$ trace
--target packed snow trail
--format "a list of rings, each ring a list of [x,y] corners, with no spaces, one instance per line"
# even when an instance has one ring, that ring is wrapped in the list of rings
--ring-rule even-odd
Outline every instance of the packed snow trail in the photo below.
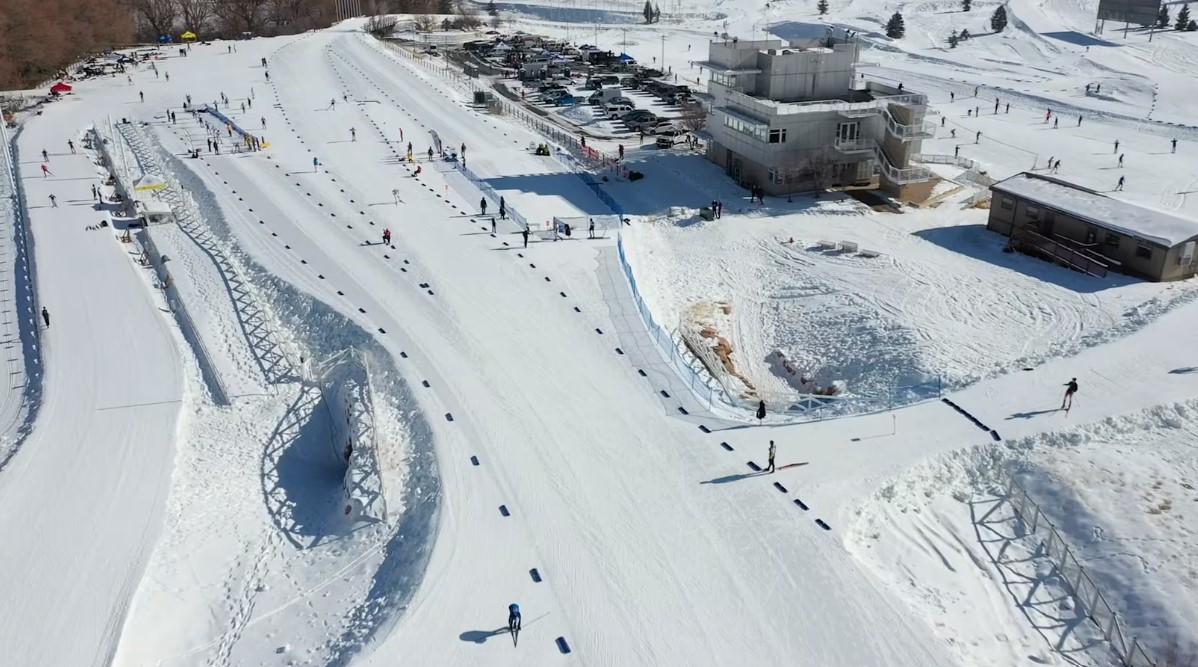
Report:
[[[52,318],[42,335],[46,373],[43,404],[31,435],[0,477],[0,571],[6,573],[0,585],[0,639],[6,665],[107,665],[115,649],[126,610],[158,533],[173,460],[176,422],[182,396],[182,371],[175,337],[148,284],[110,229],[85,230],[108,216],[93,209],[90,184],[100,182],[88,154],[66,152],[66,140],[79,138],[62,128],[81,128],[90,123],[96,107],[71,101],[49,106],[41,117],[29,120],[18,141],[23,156],[39,156],[43,148],[51,152],[48,177],[43,177],[36,157],[21,165],[35,243],[40,299]]]
[[[573,313],[558,291],[594,290],[593,261],[580,266],[554,260],[550,243],[529,250],[537,270],[486,235],[470,236],[445,202],[429,198],[412,178],[397,181],[405,202],[398,244],[423,267],[434,294],[400,283],[394,268],[363,244],[376,238],[377,229],[348,229],[322,212],[334,202],[271,196],[285,186],[272,171],[300,172],[311,157],[289,137],[276,138],[268,159],[214,158],[248,171],[237,192],[255,212],[270,199],[308,208],[307,216],[286,212],[268,221],[275,236],[257,235],[263,244],[309,238],[307,263],[323,254],[364,301],[339,300],[331,303],[348,311],[360,303],[368,321],[375,303],[418,345],[409,356],[435,368],[444,384],[429,387],[444,403],[461,407],[437,427],[438,435],[463,430],[476,436],[447,438],[438,445],[445,482],[445,516],[424,582],[402,621],[372,656],[387,665],[399,656],[449,663],[518,664],[533,650],[552,652],[552,638],[564,635],[579,655],[602,664],[784,663],[801,654],[827,665],[907,663],[950,664],[940,646],[856,566],[834,537],[814,526],[766,485],[748,481],[737,487],[700,484],[728,465],[717,453],[692,447],[699,433],[692,424],[666,417],[647,384],[615,351],[613,341],[595,331],[596,312]],[[367,169],[347,155],[331,158],[328,174],[378,198],[396,186],[398,168]],[[503,624],[502,610],[515,598],[530,607],[519,653],[478,637]],[[335,74],[326,65],[272,75],[285,87],[301,86],[318,100],[335,96]],[[326,43],[338,48],[356,35],[329,32],[295,43],[287,59],[318,58]],[[438,121],[459,137],[478,121],[460,108],[439,108]],[[304,129],[326,121],[321,110],[283,103]],[[893,632],[864,635],[852,644],[841,641],[846,627],[893,628]],[[495,555],[510,540],[532,546],[527,560]],[[477,475],[493,478],[500,493],[486,498],[476,496]],[[290,270],[299,284],[311,284],[313,269],[299,263],[298,249]],[[501,543],[482,543],[475,534],[490,535],[496,522],[510,522]],[[531,567],[540,568],[545,584],[530,581]],[[845,598],[874,600],[872,605],[841,604]],[[321,195],[340,196],[322,183]],[[504,518],[496,509],[502,503],[512,515]],[[486,463],[474,468],[470,454]]]

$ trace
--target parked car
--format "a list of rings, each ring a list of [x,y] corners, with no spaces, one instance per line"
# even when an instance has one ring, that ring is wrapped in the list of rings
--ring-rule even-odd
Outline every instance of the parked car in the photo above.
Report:
[[[630,130],[637,131],[647,132],[659,123],[660,119],[650,113],[649,115],[632,118],[630,119],[627,115],[622,119],[625,124]]]
[[[654,142],[656,147],[665,149],[669,149],[675,146],[686,142],[686,135],[684,133],[676,136],[658,136]]]
[[[604,109],[608,118],[613,120],[621,118],[628,113],[635,109],[629,104],[610,104]]]
[[[669,122],[664,122],[653,127],[652,133],[661,136],[675,137],[685,135],[688,131]]]
[[[542,93],[542,100],[553,102],[563,97],[570,96],[568,92],[564,89],[553,89]]]

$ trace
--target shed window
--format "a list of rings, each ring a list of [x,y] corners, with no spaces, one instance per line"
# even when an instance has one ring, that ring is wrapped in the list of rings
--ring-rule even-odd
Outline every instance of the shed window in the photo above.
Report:
[[[1040,209],[1037,207],[1031,206],[1027,206],[1025,210],[1027,217],[1033,220],[1039,220]]]
[[[1112,233],[1108,232],[1105,237],[1105,241],[1106,245],[1116,247],[1119,245],[1121,238],[1119,235]]]
[[[1136,257],[1143,258],[1152,258],[1152,246],[1142,240],[1137,240]]]
[[[1000,201],[1002,209],[1011,210],[1014,208],[1014,202],[1012,198],[1006,197],[1002,197]]]

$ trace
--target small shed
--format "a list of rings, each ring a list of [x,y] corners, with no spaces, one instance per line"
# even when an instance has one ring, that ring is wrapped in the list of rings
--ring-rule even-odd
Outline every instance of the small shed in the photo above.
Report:
[[[1110,270],[1154,281],[1180,280],[1194,276],[1197,267],[1198,221],[1132,203],[1056,178],[1025,172],[991,185],[992,198],[987,228],[1009,237],[1008,247],[1093,275],[1103,276]]]

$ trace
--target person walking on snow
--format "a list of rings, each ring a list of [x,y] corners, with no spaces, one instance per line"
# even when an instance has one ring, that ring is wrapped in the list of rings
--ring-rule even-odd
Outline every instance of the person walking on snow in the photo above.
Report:
[[[1114,142],[1114,146],[1113,153],[1118,153],[1120,143],[1119,139]]]
[[[48,163],[49,159],[47,150],[43,149],[41,153],[43,157],[43,161]]]
[[[491,234],[494,236],[496,233],[497,224],[494,216],[492,216],[491,219]]]
[[[427,153],[429,162],[430,161],[432,161],[434,152],[432,147],[429,147]]]
[[[1171,147],[1172,145],[1171,153],[1176,153],[1177,142],[1177,138],[1173,138],[1172,140],[1171,138]]]
[[[335,110],[335,99],[331,99],[329,109],[331,110]]]
[[[1076,378],[1072,378],[1071,381],[1065,384],[1066,388],[1062,403],[1061,410],[1067,410],[1071,408],[1074,394],[1078,391],[1078,386]]]
[[[590,239],[595,239],[595,223],[592,217],[589,221],[588,233]]]
[[[139,90],[139,95],[140,101],[144,103],[144,92],[140,91]]]
[[[1118,167],[1121,168],[1124,166],[1124,154],[1120,154],[1118,160]]]
[[[526,225],[521,232],[523,239],[523,246],[526,250],[528,244],[529,234],[529,230]]]
[[[484,215],[486,214],[487,204],[485,197],[480,199],[480,204],[481,214]]]
[[[351,142],[356,142],[356,129],[351,127],[350,131],[351,133]]]
[[[42,307],[41,314],[45,324],[46,328],[49,328],[50,324],[50,315],[46,307]]]
[[[391,237],[391,232],[389,229],[385,229],[382,236],[383,244],[386,245],[390,245]]]
[[[393,188],[392,193],[395,204],[397,205],[402,202],[402,200],[399,195],[399,190]]]
[[[766,415],[766,406],[764,401],[760,401],[756,413],[756,417],[759,421],[759,426],[763,420]]]
[[[771,473],[776,472],[775,461],[776,448],[775,443],[772,439],[769,443],[767,471]]]
[[[99,199],[98,192],[96,185],[92,184],[91,188],[92,190],[93,197],[94,201]]]
[[[266,129],[267,125],[264,117],[261,117],[260,120],[262,129]]]
[[[312,159],[314,174],[317,170],[319,165],[319,161],[317,157],[314,156]]]
[[[499,207],[499,215],[501,219],[506,219],[506,207],[505,198],[501,196]]]
[[[51,205],[52,208],[57,208],[58,206],[57,205],[56,196],[50,193],[49,198]]]
[[[513,603],[509,605],[509,610],[508,627],[510,632],[519,632],[521,628],[522,618],[518,604]]]
[[[1125,180],[1125,176],[1120,176],[1115,189],[1117,191],[1122,191],[1124,188]]]

